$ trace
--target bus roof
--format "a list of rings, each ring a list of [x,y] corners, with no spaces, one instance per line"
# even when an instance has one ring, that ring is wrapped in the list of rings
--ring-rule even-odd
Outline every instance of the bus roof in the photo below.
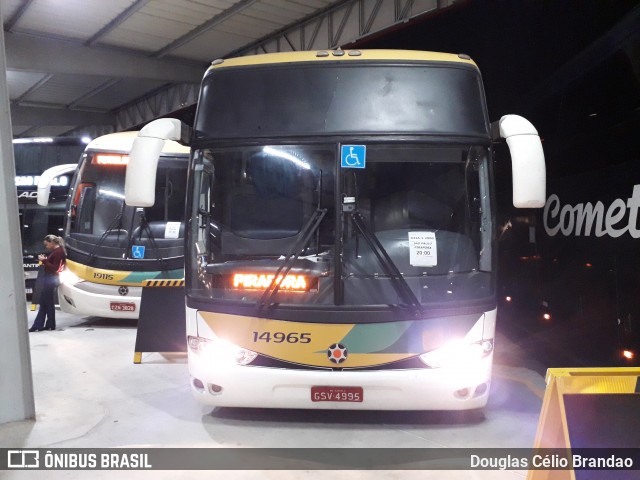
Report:
[[[104,135],[93,140],[86,146],[86,151],[110,151],[122,153],[129,153],[132,147],[134,141],[138,134],[138,131],[128,131],[126,132],[121,132]],[[189,147],[180,144],[174,141],[167,140],[161,154],[169,155],[172,154],[183,154],[188,155],[190,150]]]
[[[207,72],[218,68],[267,64],[308,62],[361,61],[375,60],[380,61],[440,62],[448,62],[469,65],[477,68],[477,64],[467,55],[424,51],[379,49],[381,50],[330,50],[287,52],[261,54],[214,61]]]
[[[485,145],[490,139],[489,124],[481,76],[476,64],[466,55],[404,50],[369,50],[276,53],[242,57],[214,62],[203,79],[194,126],[195,141],[237,141],[241,139],[332,136],[339,135],[394,135],[422,135],[473,138]]]

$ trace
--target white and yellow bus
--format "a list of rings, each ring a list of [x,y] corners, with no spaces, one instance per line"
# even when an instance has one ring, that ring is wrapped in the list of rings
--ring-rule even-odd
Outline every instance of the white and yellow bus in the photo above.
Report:
[[[125,205],[124,198],[125,175],[129,152],[138,132],[120,132],[96,138],[88,144],[77,166],[70,188],[65,220],[64,233],[67,255],[67,270],[62,274],[58,295],[61,309],[67,313],[114,318],[139,318],[142,287],[147,280],[168,279],[184,279],[184,205],[189,149],[175,142],[167,142],[160,155],[157,170],[150,179],[157,194],[155,206],[147,208],[136,208]],[[39,187],[40,192],[46,192],[48,175],[45,173]]]
[[[505,116],[491,129],[479,69],[468,56],[414,51],[337,51],[268,54],[215,61],[204,76],[192,135],[188,186],[185,273],[189,367],[193,392],[202,401],[215,406],[418,410],[433,409],[464,410],[484,407],[489,395],[496,317],[494,208],[492,174],[492,142],[499,136],[507,139],[513,159],[514,203],[521,207],[541,207],[545,199],[545,165],[540,140],[532,124],[518,116]],[[155,203],[153,188],[143,174],[153,168],[165,139],[185,140],[184,127],[178,120],[162,119],[143,127],[132,149],[125,191],[128,204],[143,208]]]

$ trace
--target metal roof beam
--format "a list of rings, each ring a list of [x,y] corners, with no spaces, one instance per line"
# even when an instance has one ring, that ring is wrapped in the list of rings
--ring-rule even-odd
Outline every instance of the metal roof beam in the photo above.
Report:
[[[191,84],[179,84],[161,90],[138,101],[132,103],[120,109],[116,112],[117,124],[117,131],[126,130],[138,125],[143,124],[196,103],[199,91],[199,85]]]
[[[19,20],[25,13],[32,4],[34,0],[24,0],[22,4],[14,14],[4,25],[4,29],[6,32],[10,32]]]
[[[35,91],[47,83],[53,76],[52,74],[45,75],[37,82],[24,92],[23,94],[16,98],[12,99],[12,102],[17,103],[21,102],[25,98],[31,93]]]
[[[136,0],[133,4],[128,7],[84,43],[89,46],[96,44],[100,38],[118,26],[128,18],[147,4],[150,0]]]
[[[98,94],[107,89],[112,87],[122,81],[121,79],[111,78],[104,82],[96,88],[89,92],[77,98],[67,105],[67,108],[73,108],[78,106],[84,101]]]
[[[253,4],[258,0],[242,0],[189,32],[181,37],[175,40],[160,50],[154,53],[153,57],[160,58],[168,54],[168,53],[185,44],[219,24],[227,20]]]
[[[381,6],[383,0],[377,0],[377,1],[371,12],[369,16],[365,22],[365,12],[363,8],[360,9],[360,18],[359,31],[361,35],[367,35],[370,31],[377,16]]]
[[[11,111],[12,125],[19,125],[43,126],[54,125],[116,125],[116,115],[111,113],[91,112],[59,108],[24,106],[11,105],[10,109]]]
[[[207,65],[195,66],[173,61],[150,58],[146,56],[102,48],[93,48],[74,42],[14,33],[5,33],[5,44],[8,70],[70,74],[90,75],[157,80],[165,82],[185,83],[200,83]]]

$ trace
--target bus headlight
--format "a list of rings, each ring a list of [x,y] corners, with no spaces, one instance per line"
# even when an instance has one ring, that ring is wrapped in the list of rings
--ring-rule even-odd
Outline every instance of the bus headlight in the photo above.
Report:
[[[457,368],[474,366],[478,361],[487,356],[493,351],[493,340],[485,340],[470,344],[460,340],[451,342],[433,351],[420,355],[421,361],[431,368]]]
[[[74,273],[67,268],[65,268],[59,275],[60,282],[63,283],[70,285],[74,285],[82,281],[83,280]]]
[[[253,351],[240,347],[224,339],[207,339],[200,337],[188,336],[188,346],[191,352],[197,354],[207,364],[211,363],[229,365],[248,365],[257,357],[257,353]]]

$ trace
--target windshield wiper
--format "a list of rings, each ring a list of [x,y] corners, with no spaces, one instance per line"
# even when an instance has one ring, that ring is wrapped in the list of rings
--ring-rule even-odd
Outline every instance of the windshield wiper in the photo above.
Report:
[[[365,223],[364,218],[356,208],[352,211],[348,212],[356,228],[362,235],[377,258],[383,268],[392,281],[392,285],[405,305],[414,308],[418,313],[422,313],[422,306],[412,290],[379,240],[370,230]]]
[[[123,200],[121,210],[116,216],[98,240],[89,254],[89,262],[92,263],[97,258],[96,251],[102,246],[104,242],[111,232],[117,230],[116,240],[119,240],[121,232],[123,231],[122,226],[123,226],[122,221],[125,208],[125,204]]]
[[[139,242],[142,242],[142,237],[145,232],[148,240],[157,260],[159,261],[162,277],[167,277],[167,270],[165,266],[164,258],[161,254],[152,231],[146,218],[144,209],[138,209],[139,220],[139,231],[137,236]],[[132,251],[133,243],[135,239],[132,227],[132,233],[130,234],[127,249],[127,255]],[[132,218],[132,226],[134,220]]]
[[[285,257],[284,261],[280,266],[276,272],[273,279],[259,300],[256,305],[258,311],[268,305],[279,290],[280,286],[279,278],[284,279],[294,265],[296,261],[302,253],[304,248],[319,227],[322,220],[327,213],[327,209],[317,208],[311,216],[298,235],[298,238],[288,253]]]

